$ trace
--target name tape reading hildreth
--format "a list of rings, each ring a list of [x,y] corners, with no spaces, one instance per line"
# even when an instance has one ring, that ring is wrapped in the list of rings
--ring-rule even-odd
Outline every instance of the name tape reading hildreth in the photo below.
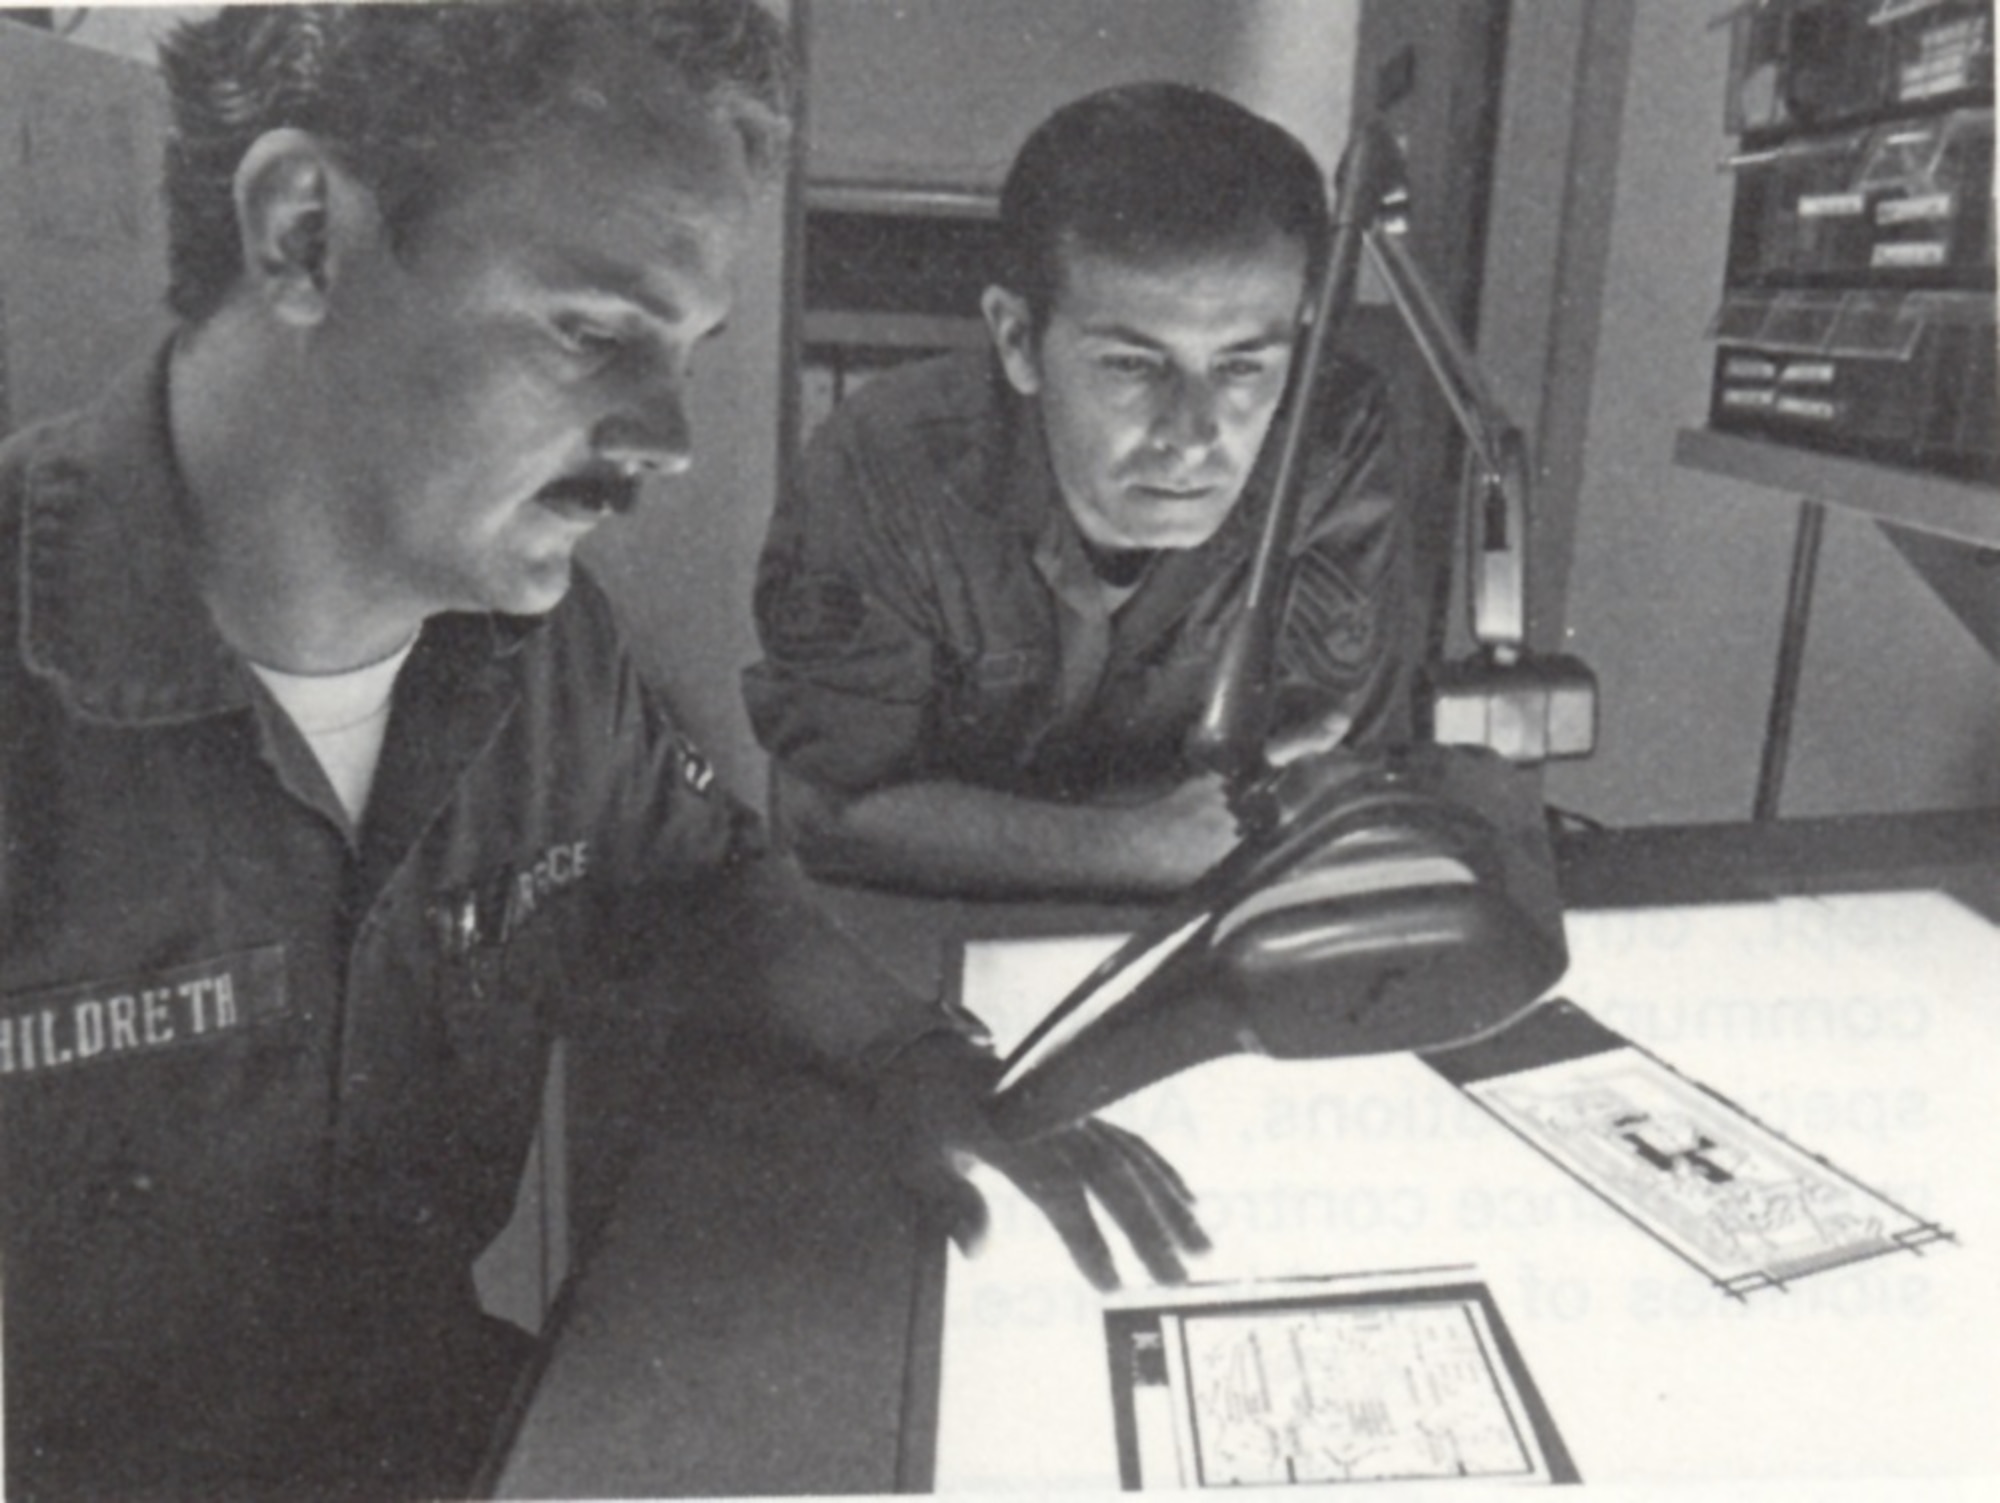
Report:
[[[270,945],[155,971],[7,997],[0,1001],[0,1077],[47,1074],[207,1042],[287,1009],[284,945]]]

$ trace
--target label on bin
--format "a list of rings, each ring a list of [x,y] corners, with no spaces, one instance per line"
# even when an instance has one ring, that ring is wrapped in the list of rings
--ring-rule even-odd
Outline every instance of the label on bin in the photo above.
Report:
[[[1757,410],[1768,410],[1776,404],[1776,393],[1772,388],[1727,388],[1722,391],[1720,401],[1725,408]]]
[[[1947,220],[1951,218],[1955,207],[1955,195],[1950,192],[1938,192],[1899,198],[1886,199],[1876,204],[1875,223],[1884,226],[1903,223]]]
[[[1839,416],[1838,405],[1832,400],[1791,395],[1782,395],[1777,398],[1775,406],[1780,415],[1817,422],[1834,422]]]
[[[1775,379],[1778,373],[1777,363],[1767,358],[1750,356],[1730,356],[1725,359],[1723,373],[1726,378],[1734,380],[1760,380],[1767,381]]]
[[[1941,241],[1897,241],[1875,245],[1871,255],[1871,266],[1878,268],[1921,268],[1940,267],[1946,264],[1947,246]]]

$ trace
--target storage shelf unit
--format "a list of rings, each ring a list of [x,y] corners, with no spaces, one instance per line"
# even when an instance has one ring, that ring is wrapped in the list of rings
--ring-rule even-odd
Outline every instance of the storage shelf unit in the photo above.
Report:
[[[1877,519],[1981,547],[2000,548],[2000,488],[1707,429],[1682,429],[1675,438],[1674,461],[1684,467],[1776,489],[1803,498],[1867,514]]]
[[[1723,301],[1710,333],[1716,345],[1709,422],[1719,430],[1990,484],[2000,480],[2000,409],[1995,402],[1992,15],[1982,0],[1753,0],[1730,11],[1731,75],[1723,121],[1736,146]]]
[[[1826,515],[1830,507],[1866,516],[1991,651],[1990,565],[2000,547],[2000,492],[1993,409],[1992,18],[1975,0],[1747,0],[1725,15],[1731,54],[1723,127],[1738,143],[1722,308],[1710,333],[1717,344],[1708,428],[1680,430],[1673,454],[1678,465],[1787,493],[1799,513],[1753,817],[1778,817]]]
[[[994,194],[952,185],[841,179],[804,185],[799,432],[805,438],[860,384],[898,363],[946,351],[984,348],[988,338],[979,310],[979,294],[992,275],[997,237],[997,202]]]
[[[810,309],[803,315],[803,337],[808,348],[848,347],[886,352],[930,353],[945,349],[982,347],[986,341],[985,325],[977,318],[919,314]]]

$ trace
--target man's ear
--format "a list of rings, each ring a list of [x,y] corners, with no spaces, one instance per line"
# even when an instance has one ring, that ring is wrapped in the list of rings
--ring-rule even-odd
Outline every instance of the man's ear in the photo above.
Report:
[[[354,184],[318,138],[308,132],[283,127],[260,136],[245,153],[234,175],[234,192],[246,285],[283,321],[302,325],[318,322],[325,314],[327,293],[356,234],[375,231],[373,198]]]
[[[1023,396],[1038,394],[1041,384],[1041,373],[1033,319],[1025,299],[1001,286],[989,285],[981,295],[981,310],[1008,382]]]

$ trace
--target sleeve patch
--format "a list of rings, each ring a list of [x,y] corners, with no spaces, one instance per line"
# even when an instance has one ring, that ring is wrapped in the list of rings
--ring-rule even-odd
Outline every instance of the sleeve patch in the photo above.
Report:
[[[1378,633],[1377,612],[1371,598],[1356,586],[1336,563],[1315,552],[1298,561],[1284,634],[1286,655],[1313,679],[1348,678],[1368,663],[1375,651]]]

